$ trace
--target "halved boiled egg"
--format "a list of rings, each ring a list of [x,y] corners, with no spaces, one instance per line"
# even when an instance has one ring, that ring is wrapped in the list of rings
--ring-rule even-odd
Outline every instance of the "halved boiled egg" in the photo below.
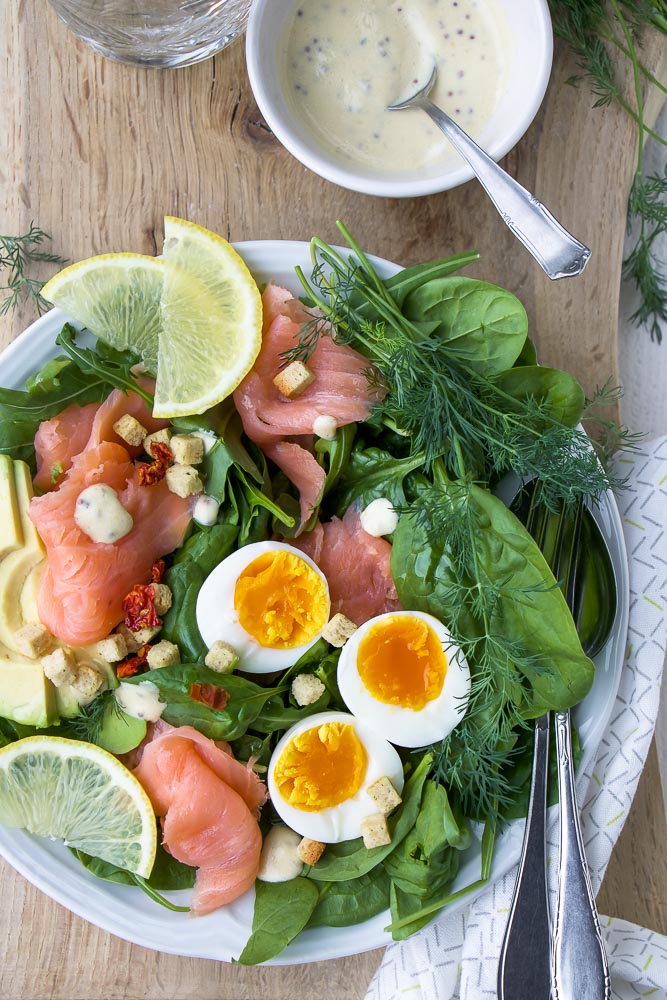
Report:
[[[394,744],[405,747],[424,746],[440,740],[450,733],[464,716],[470,687],[470,672],[464,655],[453,643],[452,637],[443,624],[431,615],[415,611],[402,611],[380,615],[364,623],[344,645],[339,659],[337,678],[341,696],[349,710]]]
[[[329,618],[330,602],[327,580],[312,559],[300,551],[284,543],[268,541],[251,544],[234,552],[220,563],[205,580],[199,592],[196,607],[197,625],[204,641],[209,647],[218,639],[232,646],[240,659],[240,669],[252,673],[265,673],[288,668],[318,639]]]
[[[283,821],[303,836],[325,843],[335,843],[359,837],[361,833],[361,820],[378,810],[366,789],[382,776],[388,777],[398,792],[402,791],[404,781],[402,764],[396,750],[364,722],[347,713],[325,712],[307,717],[287,731],[278,744],[271,758],[268,771],[268,787],[272,804]]]

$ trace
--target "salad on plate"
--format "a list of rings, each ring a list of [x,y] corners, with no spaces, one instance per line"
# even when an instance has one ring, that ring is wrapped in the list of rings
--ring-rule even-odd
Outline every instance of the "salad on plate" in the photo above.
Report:
[[[510,292],[457,273],[478,256],[470,252],[383,275],[343,228],[349,252],[312,240],[312,273],[297,267],[300,297],[271,281],[259,288],[240,256],[220,237],[188,222],[167,218],[162,257],[110,253],[65,269],[48,283],[43,294],[67,313],[53,355],[18,389],[0,389],[0,815],[4,824],[62,840],[91,876],[143,892],[156,904],[205,919],[254,892],[253,918],[237,961],[250,965],[273,960],[305,929],[350,927],[380,917],[396,940],[410,935],[453,899],[488,880],[498,830],[526,808],[534,717],[578,704],[592,686],[594,671],[549,564],[549,530],[537,541],[494,491],[509,473],[516,477],[518,497],[546,523],[563,516],[580,497],[600,499],[611,480],[579,423],[588,405],[578,381],[562,370],[538,366],[524,307]],[[451,888],[470,844],[478,843],[479,871],[470,886]]]

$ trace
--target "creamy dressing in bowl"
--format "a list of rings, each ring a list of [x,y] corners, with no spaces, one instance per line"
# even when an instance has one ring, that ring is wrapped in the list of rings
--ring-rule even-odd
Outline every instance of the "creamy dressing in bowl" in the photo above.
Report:
[[[508,71],[507,60],[511,50],[509,26],[499,0],[300,0],[286,23],[279,48],[284,55],[280,71],[280,82],[286,104],[311,132],[328,155],[341,162],[389,174],[428,166],[457,156],[440,131],[418,110],[398,114],[386,111],[386,107],[412,94],[428,77],[435,62],[439,76],[431,98],[477,139],[493,114]]]

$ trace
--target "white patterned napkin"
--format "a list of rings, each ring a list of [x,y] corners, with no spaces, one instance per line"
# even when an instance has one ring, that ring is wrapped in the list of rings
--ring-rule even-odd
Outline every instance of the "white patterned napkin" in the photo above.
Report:
[[[667,502],[667,437],[644,444],[636,453],[621,455],[620,475],[628,475],[628,486],[618,499],[630,565],[630,608],[628,646],[618,694],[608,729],[584,787],[578,783],[583,822],[583,836],[595,892],[599,888],[614,844],[624,825],[650,745],[658,712],[660,683],[667,641]],[[497,966],[516,874],[516,868],[460,913],[445,915],[406,941],[390,945],[368,991],[366,1000],[489,1000],[497,996]],[[648,996],[667,997],[667,938],[626,922],[603,916],[601,920],[607,945],[614,997],[627,1000]],[[557,821],[553,816],[548,833],[549,855],[555,860],[558,843]],[[552,913],[555,901],[555,864],[549,865]]]

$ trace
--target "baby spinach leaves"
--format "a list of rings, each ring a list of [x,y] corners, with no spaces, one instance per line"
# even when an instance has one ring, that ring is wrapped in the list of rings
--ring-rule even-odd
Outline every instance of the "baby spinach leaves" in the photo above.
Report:
[[[257,881],[255,885],[256,896],[251,936],[237,962],[243,965],[256,965],[272,958],[283,950],[307,924],[319,900],[320,892],[317,886],[307,878],[298,877],[289,881],[276,883]]]

